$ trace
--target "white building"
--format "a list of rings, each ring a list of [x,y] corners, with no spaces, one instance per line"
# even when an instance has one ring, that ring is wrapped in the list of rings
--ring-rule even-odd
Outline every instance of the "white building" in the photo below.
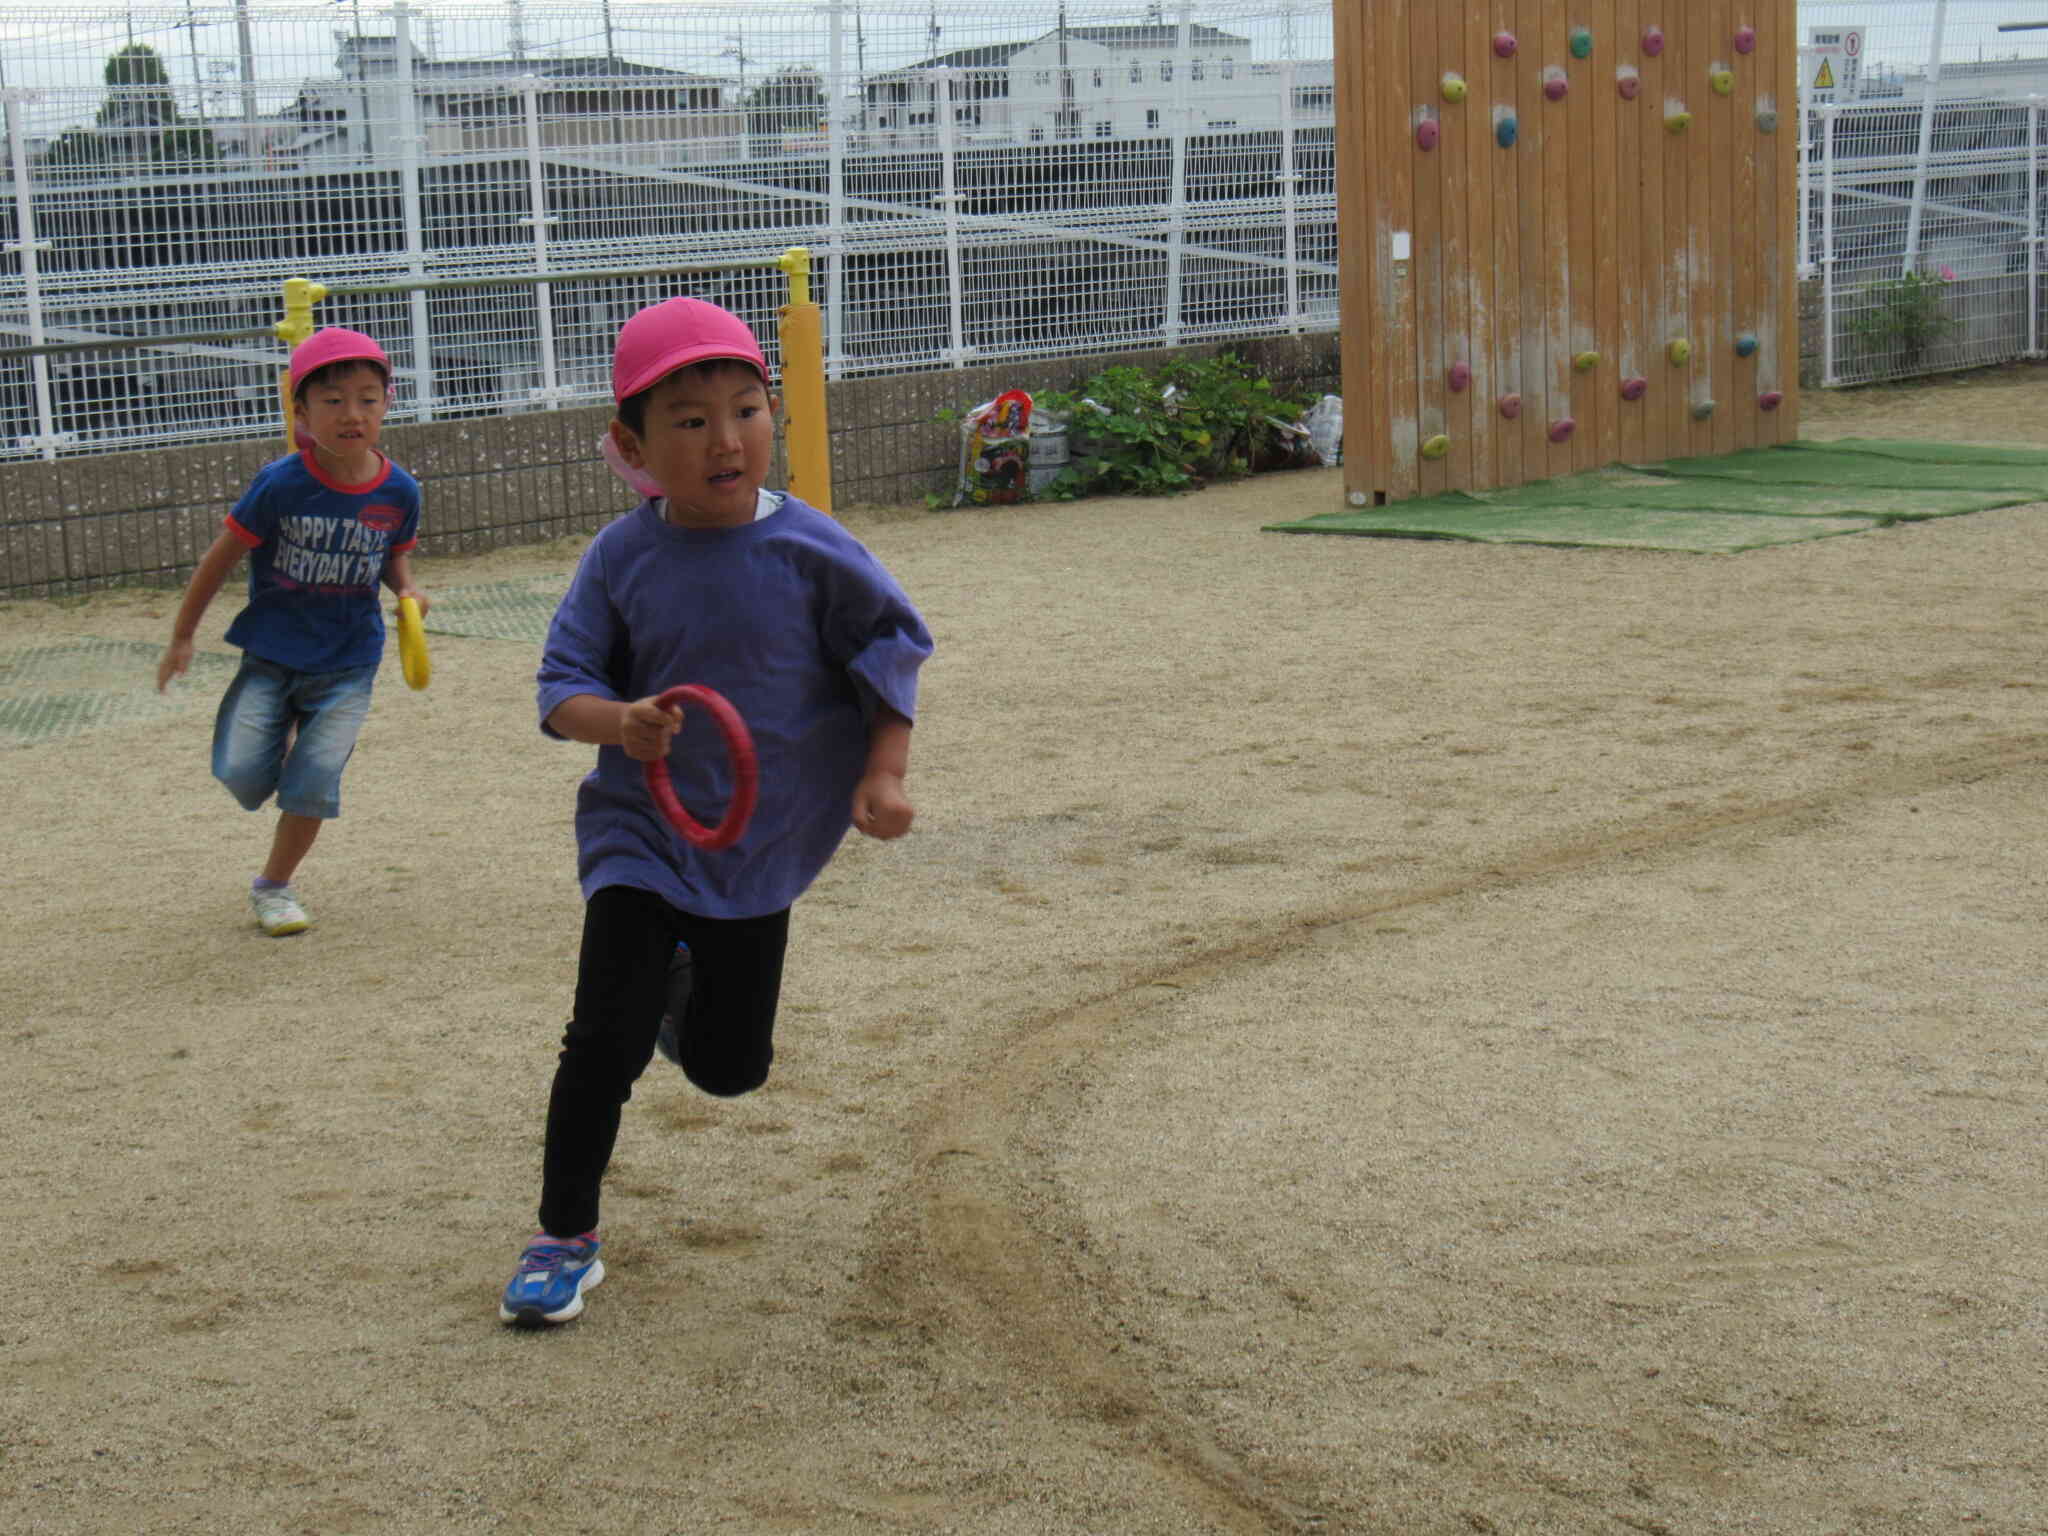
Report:
[[[1252,60],[1250,39],[1203,25],[1153,24],[1059,28],[1030,40],[956,50],[864,81],[858,129],[865,149],[928,147],[939,139],[941,101],[950,112],[956,143],[1047,142],[1142,137],[1178,131],[1193,133],[1274,130],[1287,121],[1328,124],[1334,113],[1334,68],[1329,61],[1292,65]]]

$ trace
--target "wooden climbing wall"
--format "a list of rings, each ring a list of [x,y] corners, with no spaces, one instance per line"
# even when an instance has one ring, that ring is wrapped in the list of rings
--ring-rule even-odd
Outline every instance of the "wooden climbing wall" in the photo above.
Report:
[[[1334,0],[1347,498],[1354,505],[1537,480],[1616,463],[1729,452],[1797,437],[1796,160],[1796,0]]]

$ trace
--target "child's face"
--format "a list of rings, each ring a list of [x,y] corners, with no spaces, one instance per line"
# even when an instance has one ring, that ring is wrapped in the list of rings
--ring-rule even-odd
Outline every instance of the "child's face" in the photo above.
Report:
[[[665,377],[647,392],[643,428],[639,435],[615,419],[610,428],[622,458],[659,481],[667,494],[667,520],[684,527],[725,527],[747,525],[755,518],[757,495],[772,465],[774,402],[759,374],[741,363],[686,367]]]
[[[363,460],[375,450],[389,403],[389,393],[384,376],[370,364],[358,363],[306,386],[298,400],[298,423],[314,441],[322,458],[339,463]]]

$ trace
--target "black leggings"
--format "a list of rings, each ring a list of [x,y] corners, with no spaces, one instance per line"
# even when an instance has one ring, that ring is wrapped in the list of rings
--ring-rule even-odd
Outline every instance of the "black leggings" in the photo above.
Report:
[[[678,1032],[685,1073],[696,1086],[718,1096],[738,1096],[761,1086],[768,1077],[790,911],[750,919],[708,919],[684,913],[645,889],[615,886],[598,890],[587,901],[573,1016],[566,1030],[549,1101],[539,1217],[541,1229],[559,1238],[578,1235],[598,1225],[600,1187],[633,1084],[651,1062],[664,1005],[669,961],[679,940],[691,949],[692,988]]]

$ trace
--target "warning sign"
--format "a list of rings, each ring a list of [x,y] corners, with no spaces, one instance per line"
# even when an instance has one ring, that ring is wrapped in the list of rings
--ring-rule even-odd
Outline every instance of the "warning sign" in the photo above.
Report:
[[[1814,101],[1821,102],[1852,99],[1858,95],[1865,36],[1861,28],[1809,28],[1808,45],[1800,50],[1805,65],[1803,77]]]

